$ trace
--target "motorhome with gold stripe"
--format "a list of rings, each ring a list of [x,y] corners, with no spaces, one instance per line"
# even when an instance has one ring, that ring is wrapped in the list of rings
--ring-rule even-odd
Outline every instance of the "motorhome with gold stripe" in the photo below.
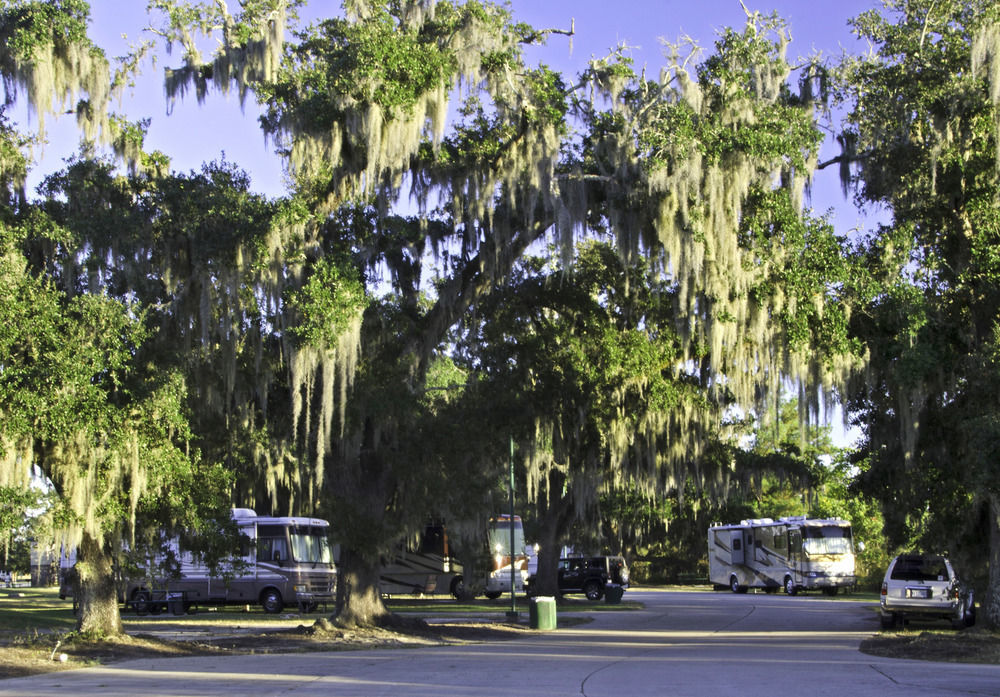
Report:
[[[727,587],[737,594],[753,588],[772,592],[782,589],[791,596],[802,590],[820,590],[833,596],[842,588],[852,587],[856,582],[854,544],[850,523],[841,519],[810,519],[804,516],[744,520],[737,524],[713,524],[708,531],[709,580],[717,587]]]

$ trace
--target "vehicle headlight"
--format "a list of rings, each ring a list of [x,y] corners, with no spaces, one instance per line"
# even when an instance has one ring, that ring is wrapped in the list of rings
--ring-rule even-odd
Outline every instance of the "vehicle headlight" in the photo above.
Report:
[[[294,591],[298,593],[302,593],[306,591],[308,586],[304,585],[295,585],[294,587]]]

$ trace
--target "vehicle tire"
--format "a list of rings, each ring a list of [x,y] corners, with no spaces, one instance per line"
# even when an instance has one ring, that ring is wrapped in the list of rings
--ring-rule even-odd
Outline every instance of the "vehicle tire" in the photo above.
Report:
[[[455,576],[450,583],[450,593],[455,599],[460,600],[464,597],[465,593],[464,580],[462,576]]]
[[[975,621],[974,614],[970,609],[963,605],[962,607],[960,616],[952,619],[951,623],[954,630],[961,630],[973,626]]]
[[[829,587],[824,588],[822,592],[826,595],[832,597],[837,595],[839,591],[839,588],[835,586]]]
[[[264,590],[260,597],[260,602],[265,612],[273,614],[280,613],[284,606],[283,601],[280,593],[277,589],[272,588]]]
[[[880,622],[882,629],[895,629],[900,621],[895,613],[883,614],[885,613],[880,613]]]
[[[502,595],[502,591],[486,591],[485,594],[486,598],[491,599],[489,600],[494,600],[498,598]]]
[[[600,582],[596,580],[590,580],[585,583],[582,589],[588,600],[593,601],[600,600],[604,593],[604,590]]]
[[[151,607],[151,594],[145,590],[136,590],[132,596],[132,605],[137,615],[145,616],[150,613]]]
[[[786,576],[783,585],[785,593],[790,596],[793,596],[797,594],[798,590],[791,576]]]
[[[971,627],[975,625],[976,619],[976,611],[975,604],[973,601],[970,605],[965,615],[965,623],[967,627]]]
[[[733,593],[746,593],[748,589],[744,586],[740,585],[737,577],[734,574],[730,579],[730,588]]]

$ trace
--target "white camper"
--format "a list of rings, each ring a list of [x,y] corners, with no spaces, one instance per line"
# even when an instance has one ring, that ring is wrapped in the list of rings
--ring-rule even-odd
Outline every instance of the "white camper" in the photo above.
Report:
[[[125,602],[139,613],[157,613],[165,609],[186,610],[197,604],[259,604],[269,613],[279,613],[286,604],[293,604],[303,611],[310,611],[319,604],[332,601],[335,589],[336,571],[328,539],[330,525],[325,520],[306,517],[259,517],[252,509],[236,508],[231,512],[243,539],[241,547],[219,573],[212,575],[207,566],[189,552],[180,548],[175,538],[166,542],[174,567],[168,574],[164,569],[165,556],[161,555],[145,560],[146,574],[141,578],[131,578],[126,583]]]
[[[819,590],[832,595],[855,584],[855,554],[850,523],[841,519],[810,519],[804,516],[773,519],[769,518],[746,520],[731,525],[713,524],[708,531],[709,580],[715,585],[729,587],[733,592],[740,593],[752,588],[760,588],[770,592],[782,589],[791,596],[802,590]]]
[[[401,545],[392,558],[385,561],[381,571],[379,585],[381,594],[385,596],[404,594],[450,594],[459,599],[465,594],[464,567],[451,553],[446,526],[437,520],[426,525],[421,535],[405,545]],[[513,556],[515,592],[523,592],[527,571],[528,559],[521,518],[504,514],[490,519],[487,535],[490,559],[484,594],[492,600],[511,590],[511,559],[510,548],[512,527],[515,552]]]
[[[520,516],[504,514],[491,519],[488,531],[488,541],[492,560],[490,570],[486,580],[485,596],[493,600],[505,593],[511,592],[513,576],[513,589],[515,593],[524,593],[528,571],[528,563],[529,559],[524,539],[523,525]],[[512,540],[514,546],[512,555],[511,550]],[[512,564],[514,573],[511,573]]]
[[[446,526],[433,520],[426,525],[421,535],[409,544],[400,546],[395,555],[383,564],[379,582],[380,593],[385,596],[404,594],[452,594],[456,599],[462,596],[464,589],[462,564],[451,556]]]

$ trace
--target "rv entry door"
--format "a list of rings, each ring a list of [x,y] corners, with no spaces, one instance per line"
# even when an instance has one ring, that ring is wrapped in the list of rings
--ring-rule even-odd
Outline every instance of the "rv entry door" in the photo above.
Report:
[[[731,565],[741,565],[745,563],[743,539],[743,530],[731,530],[731,543],[730,547],[731,551]]]

